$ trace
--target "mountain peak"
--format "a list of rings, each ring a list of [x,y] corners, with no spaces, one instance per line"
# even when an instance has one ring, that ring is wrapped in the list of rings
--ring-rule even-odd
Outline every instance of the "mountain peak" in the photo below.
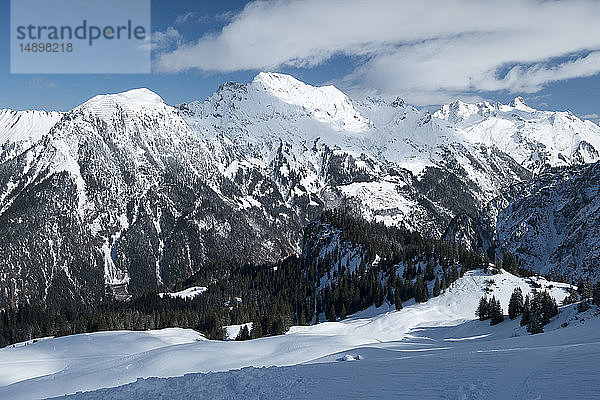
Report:
[[[341,91],[332,85],[324,86],[314,86],[305,83],[287,74],[267,72],[260,72],[247,86],[248,90],[255,93],[267,93],[267,103],[272,103],[272,97],[276,98],[284,107],[302,111],[309,114],[315,119],[319,121],[332,124],[339,130],[359,132],[367,130],[371,123],[355,109],[351,100]],[[286,113],[282,108],[281,112]]]
[[[479,103],[473,104],[464,102],[459,99],[457,99],[450,103],[451,104],[444,105],[437,111],[434,113],[434,117],[441,119],[446,120],[451,123],[459,123],[467,119],[472,115],[479,113],[483,104]]]
[[[299,80],[288,74],[268,72],[259,72],[251,82],[249,86],[260,90],[264,90],[269,92],[287,103],[293,104],[297,104],[321,99],[338,102],[350,102],[346,95],[333,85],[319,86],[313,86]]]
[[[146,88],[138,88],[123,92],[112,94],[105,94],[95,96],[81,105],[80,107],[88,109],[91,108],[105,107],[117,104],[123,106],[124,104],[127,108],[142,107],[153,107],[166,105],[159,95]]]
[[[253,78],[252,83],[257,84],[261,84],[265,86],[265,88],[281,88],[281,89],[293,87],[304,86],[308,85],[304,83],[290,75],[281,73],[267,72],[260,72]]]
[[[158,103],[163,104],[164,102],[162,98],[159,95],[147,88],[136,88],[138,89],[133,89],[120,93],[116,94],[116,96],[119,96],[131,102],[136,103],[150,103],[154,104]]]
[[[518,110],[530,112],[534,111],[536,110],[532,108],[527,105],[523,97],[519,96],[518,96],[513,99],[513,101],[508,105]]]
[[[88,111],[103,117],[109,117],[117,108],[125,110],[131,113],[135,113],[141,110],[162,110],[167,106],[159,95],[146,88],[139,88],[113,94],[105,94],[95,96],[73,110],[78,111]]]

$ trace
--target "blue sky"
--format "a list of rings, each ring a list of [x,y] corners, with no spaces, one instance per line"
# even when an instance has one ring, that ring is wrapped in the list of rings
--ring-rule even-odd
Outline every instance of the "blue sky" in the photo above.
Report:
[[[422,106],[444,103],[454,98],[498,100],[506,103],[521,94],[531,106],[542,109],[567,110],[596,120],[600,111],[600,40],[596,26],[600,11],[597,2],[581,0],[576,4],[562,1],[548,2],[533,0],[503,3],[503,9],[481,9],[464,0],[436,1],[424,0],[417,5],[395,9],[402,2],[373,0],[367,10],[359,0],[259,2],[248,5],[241,1],[200,2],[196,1],[152,1],[152,32],[172,33],[172,40],[153,53],[157,64],[152,74],[79,75],[47,74],[10,74],[9,45],[9,2],[4,0],[0,12],[1,33],[0,48],[0,108],[26,108],[68,110],[96,94],[118,92],[139,87],[146,87],[156,92],[169,104],[206,98],[224,81],[248,82],[260,69],[289,73],[310,84],[333,83],[352,96],[371,94],[403,97],[410,103]],[[446,3],[453,8],[444,9]]]

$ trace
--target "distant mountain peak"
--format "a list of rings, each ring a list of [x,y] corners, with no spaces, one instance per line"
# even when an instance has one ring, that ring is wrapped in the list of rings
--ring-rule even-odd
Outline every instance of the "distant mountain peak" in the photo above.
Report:
[[[84,109],[95,109],[117,105],[124,106],[129,109],[138,107],[147,108],[153,108],[159,106],[165,106],[163,99],[156,93],[146,88],[138,88],[123,92],[112,94],[104,94],[95,96],[90,99],[77,108]]]
[[[259,72],[253,79],[251,83],[256,84],[261,84],[265,86],[265,88],[272,89],[288,90],[294,88],[305,86],[311,86],[287,74],[270,72]]]
[[[297,79],[290,75],[279,73],[265,72],[261,72],[252,80],[249,86],[259,90],[265,90],[286,103],[306,106],[310,102],[317,102],[316,106],[323,106],[327,103],[338,104],[351,104],[350,99],[341,91],[333,85],[319,86],[313,86]]]
[[[200,115],[219,118],[227,114],[226,121],[230,118],[241,118],[249,122],[255,122],[276,119],[295,121],[307,118],[327,125],[339,132],[364,132],[373,125],[369,119],[360,114],[348,96],[334,86],[314,86],[305,83],[287,74],[268,72],[261,72],[254,77],[252,81],[246,84],[230,82],[223,85],[203,103],[198,102],[177,106],[188,110],[188,114]]]
[[[525,101],[523,97],[517,95],[509,105],[514,108],[518,110],[529,112],[532,112],[537,111],[536,110],[528,106]]]

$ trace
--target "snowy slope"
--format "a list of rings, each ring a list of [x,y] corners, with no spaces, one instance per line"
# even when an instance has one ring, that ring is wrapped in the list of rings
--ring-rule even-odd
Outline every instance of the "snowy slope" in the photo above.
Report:
[[[494,148],[482,147],[481,141],[472,141],[463,133],[447,127],[447,123],[404,103],[400,98],[392,102],[381,99],[370,98],[354,102],[333,86],[313,87],[284,74],[261,73],[248,84],[227,83],[205,101],[179,105],[185,120],[208,142],[212,152],[221,160],[220,169],[228,176],[241,180],[251,172],[273,177],[287,204],[305,203],[328,207],[348,205],[366,218],[396,225],[401,225],[439,236],[452,217],[461,212],[476,213],[491,199],[500,195],[502,187],[528,179],[527,171]],[[447,198],[465,196],[465,200],[450,204]],[[439,178],[439,174],[447,174],[449,178]],[[249,190],[248,198],[256,195]]]
[[[600,161],[600,127],[593,122],[581,120],[570,112],[539,111],[527,106],[521,97],[517,97],[510,105],[485,102],[470,104],[457,100],[450,104],[442,106],[433,116],[448,122],[456,131],[462,133],[469,140],[496,147],[507,153],[519,163],[531,170],[538,170],[545,165],[556,166],[576,165]]]
[[[186,299],[190,299],[202,294],[208,289],[206,287],[193,286],[195,287],[190,287],[177,292],[169,293],[159,293],[158,295],[161,297],[166,296],[179,298]]]
[[[129,385],[66,397],[79,400],[123,400],[137,397],[151,400],[166,398],[193,399],[229,399],[242,397],[246,399],[282,399],[364,398],[441,399],[501,400],[510,399],[594,399],[600,389],[597,361],[600,351],[597,333],[600,324],[595,320],[532,337],[523,336],[500,339],[460,336],[452,340],[445,340],[435,336],[441,332],[432,327],[421,334],[433,336],[413,340],[369,345],[338,353],[314,363],[278,368],[248,368],[219,373],[187,375],[183,377],[163,379],[153,378],[138,381]],[[470,331],[459,332],[464,335],[477,332],[478,327],[470,327]],[[518,325],[518,320],[503,323],[512,326]]]
[[[143,352],[162,347],[193,342],[197,340],[204,340],[203,336],[194,331],[177,328],[170,328],[158,331],[135,332],[127,331],[99,332],[91,334],[82,334],[58,338],[50,338],[34,343],[12,345],[1,350],[1,356],[4,372],[0,374],[0,385],[4,386],[36,377],[54,374],[62,371],[66,368],[81,368],[90,363],[102,363],[121,358],[134,353]]]
[[[43,135],[48,133],[50,129],[61,117],[61,113],[57,112],[51,112],[30,110],[24,111],[14,111],[3,108],[0,112],[0,146],[12,143],[25,142],[30,144],[39,140]]]
[[[514,320],[491,328],[488,322],[474,321],[474,311],[479,299],[489,286],[492,295],[499,298],[505,311],[512,288],[519,286],[527,293],[531,288],[528,283],[507,273],[492,275],[474,271],[457,280],[444,294],[423,304],[408,304],[400,312],[388,311],[385,305],[378,310],[372,308],[340,322],[328,322],[309,327],[293,327],[288,334],[242,342],[195,341],[201,338],[191,330],[172,330],[144,333],[98,333],[46,340],[30,345],[0,350],[1,381],[0,396],[13,399],[46,397],[125,384],[142,377],[160,376],[165,377],[197,372],[224,371],[249,366],[283,366],[304,363],[329,363],[346,354],[361,355],[374,360],[385,354],[382,361],[395,359],[397,354],[412,355],[457,347],[463,349],[463,344],[494,348],[500,342],[504,348],[515,344],[509,339],[514,336],[526,336],[526,332]],[[538,283],[560,301],[565,297],[565,285],[547,282],[542,279]],[[27,369],[32,360],[44,360],[39,369]],[[548,331],[559,328],[559,322],[553,322]],[[554,345],[563,344],[564,336],[559,336]],[[385,349],[379,355],[374,348]],[[586,342],[588,336],[581,336],[582,343]],[[568,312],[557,318],[569,317]]]

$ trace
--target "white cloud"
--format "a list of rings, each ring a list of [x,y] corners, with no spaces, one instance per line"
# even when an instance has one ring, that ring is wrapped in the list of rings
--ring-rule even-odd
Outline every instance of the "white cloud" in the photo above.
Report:
[[[186,12],[188,13],[181,14],[176,17],[175,24],[177,25],[181,25],[185,24],[189,22],[195,22],[200,23],[207,22],[211,19],[208,16],[204,15],[200,15],[194,12]]]
[[[593,122],[597,124],[600,124],[600,115],[596,113],[591,113],[589,114],[584,114],[578,115],[578,117],[584,120],[588,120]]]
[[[168,27],[165,31],[159,31],[153,32],[146,42],[141,47],[147,48],[149,45],[151,50],[159,52],[163,52],[175,49],[183,43],[183,38],[179,32],[179,31],[172,27]]]
[[[312,67],[323,63],[336,54],[365,57],[366,62],[340,81],[345,85],[357,89],[371,88],[382,94],[400,94],[413,103],[432,104],[459,94],[475,95],[480,91],[501,90],[532,93],[538,91],[550,82],[597,74],[600,70],[600,36],[597,25],[600,18],[600,2],[592,0],[512,0],[500,1],[480,0],[423,0],[411,2],[392,0],[288,0],[284,1],[257,1],[250,3],[225,26],[220,33],[207,35],[194,43],[181,43],[177,49],[162,54],[156,59],[155,70],[163,72],[177,72],[193,69],[218,72],[245,70],[274,69],[285,66]]]
[[[597,113],[593,113],[589,114],[585,114],[579,116],[583,119],[599,119],[600,117]]]
[[[191,12],[188,12],[177,16],[176,19],[175,24],[179,25],[187,22],[191,19],[195,17],[195,13]]]

